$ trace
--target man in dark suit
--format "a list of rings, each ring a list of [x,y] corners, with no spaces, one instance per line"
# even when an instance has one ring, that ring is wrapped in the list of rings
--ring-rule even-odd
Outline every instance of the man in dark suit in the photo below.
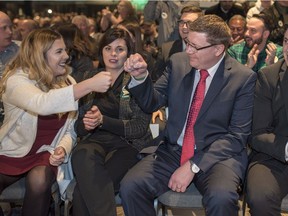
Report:
[[[288,194],[288,108],[288,66],[288,56],[287,52],[288,48],[288,31],[286,26],[283,43],[283,50],[284,58],[276,63],[260,70],[258,75],[258,79],[256,84],[253,120],[252,134],[250,143],[252,150],[247,176],[247,199],[250,209],[251,216],[280,215],[282,199]]]
[[[153,81],[155,81],[162,75],[165,68],[166,67],[170,57],[171,56],[176,53],[185,51],[186,45],[184,40],[188,35],[189,30],[188,27],[187,22],[189,21],[193,21],[198,18],[198,17],[203,15],[202,11],[199,7],[191,5],[187,6],[185,6],[181,11],[181,16],[178,22],[179,31],[180,39],[163,43],[159,52],[157,58],[153,71],[151,71],[151,76]]]
[[[187,45],[186,52],[178,53],[172,56],[164,73],[156,83],[154,87],[146,69],[147,65],[141,56],[137,54],[131,56],[124,65],[126,71],[130,72],[132,78],[126,87],[143,110],[150,112],[157,110],[160,106],[167,106],[169,110],[169,115],[164,133],[164,138],[162,142],[154,153],[144,158],[129,171],[121,183],[120,192],[126,216],[156,215],[153,205],[153,200],[158,196],[171,189],[177,192],[184,192],[192,181],[196,186],[203,196],[203,203],[207,215],[212,216],[226,215],[233,216],[238,215],[238,207],[237,203],[239,196],[237,191],[243,180],[247,164],[246,142],[251,130],[254,84],[256,80],[256,74],[224,53],[230,44],[231,36],[228,25],[216,15],[206,15],[199,18],[189,24],[189,33],[186,41]],[[190,155],[187,160],[182,160],[186,154]],[[191,128],[191,119],[194,120],[194,127]],[[188,145],[193,146],[190,150],[186,150]],[[202,99],[205,88],[205,99]],[[190,137],[194,133],[194,139]]]

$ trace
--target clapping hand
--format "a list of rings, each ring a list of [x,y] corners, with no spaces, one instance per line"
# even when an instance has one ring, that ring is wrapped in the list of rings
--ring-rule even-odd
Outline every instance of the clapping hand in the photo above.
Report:
[[[275,44],[271,42],[268,44],[267,45],[266,52],[267,56],[265,60],[266,65],[270,65],[276,62],[275,61],[275,60],[277,48]]]
[[[247,62],[245,65],[249,67],[251,69],[253,68],[257,61],[258,57],[258,56],[260,52],[258,48],[258,45],[256,44],[254,44],[251,50],[248,55]]]

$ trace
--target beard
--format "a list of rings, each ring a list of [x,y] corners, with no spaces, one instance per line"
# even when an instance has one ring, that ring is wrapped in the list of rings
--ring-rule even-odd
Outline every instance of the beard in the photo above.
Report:
[[[245,37],[245,42],[247,43],[245,43],[248,48],[252,48],[255,44],[259,45],[260,44],[263,42],[263,38],[261,35],[261,37],[255,40],[253,40],[253,39],[249,37]]]

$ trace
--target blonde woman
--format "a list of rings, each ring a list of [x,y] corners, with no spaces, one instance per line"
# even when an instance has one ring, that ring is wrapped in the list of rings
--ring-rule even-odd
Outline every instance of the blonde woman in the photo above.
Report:
[[[74,79],[68,75],[69,71],[66,65],[68,56],[65,50],[65,44],[60,34],[48,29],[40,29],[32,32],[25,38],[21,45],[19,54],[17,56],[5,70],[0,85],[0,92],[4,105],[5,115],[3,125],[0,130],[0,193],[8,186],[25,176],[26,178],[26,192],[23,205],[22,215],[26,216],[43,216],[48,215],[50,200],[51,186],[55,181],[57,177],[61,192],[65,192],[65,185],[63,181],[63,176],[67,180],[72,176],[68,169],[69,155],[75,143],[76,135],[74,131],[74,122],[77,117],[78,99],[93,91],[104,92],[110,87],[111,81],[110,73],[106,72],[97,75],[78,84],[76,84]]]

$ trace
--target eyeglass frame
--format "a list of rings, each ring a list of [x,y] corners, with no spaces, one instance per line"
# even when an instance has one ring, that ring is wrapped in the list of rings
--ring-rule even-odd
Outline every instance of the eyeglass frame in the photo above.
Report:
[[[201,50],[212,47],[213,46],[218,45],[216,44],[212,44],[202,47],[198,48],[194,46],[196,45],[191,44],[186,37],[185,39],[184,37],[184,41],[186,45],[186,48],[191,47],[194,54],[195,53],[196,53]]]
[[[178,25],[182,27],[185,25],[188,26],[188,23],[192,21],[189,21],[191,20],[185,21],[181,19],[179,20],[177,20]]]

